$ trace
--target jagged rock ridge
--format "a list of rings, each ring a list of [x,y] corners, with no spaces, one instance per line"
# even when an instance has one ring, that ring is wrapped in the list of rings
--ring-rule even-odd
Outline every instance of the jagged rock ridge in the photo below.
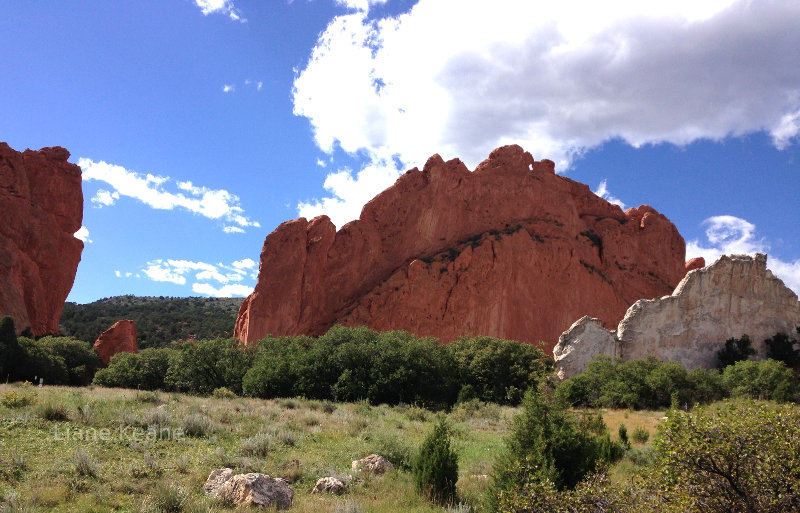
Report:
[[[35,336],[58,332],[58,322],[66,299],[72,287],[84,243],[73,236],[80,229],[83,215],[83,198],[80,167],[68,162],[69,152],[62,147],[50,147],[35,151],[16,152],[5,143],[0,142],[0,281],[0,315],[13,316],[18,332],[30,327]]]
[[[250,344],[268,335],[321,334],[334,324],[367,325],[378,330],[401,329],[450,341],[459,336],[483,334],[534,343],[544,340],[551,349],[560,333],[576,318],[587,314],[603,319],[608,326],[616,325],[633,301],[668,294],[685,274],[685,242],[672,223],[649,206],[623,210],[594,195],[587,186],[555,174],[552,161],[537,161],[517,145],[498,148],[471,173],[458,159],[445,162],[437,155],[430,158],[422,170],[411,169],[364,207],[359,220],[348,223],[337,232],[327,216],[284,222],[266,238],[261,255],[259,278],[254,291],[241,306],[235,336]]]
[[[586,317],[579,319],[560,338],[553,352],[560,378],[568,378],[582,371],[597,354],[605,354],[627,360],[653,356],[661,360],[678,362],[688,369],[699,367],[710,368],[716,365],[716,355],[728,338],[738,338],[747,333],[759,358],[767,356],[764,340],[780,332],[792,335],[800,322],[800,303],[796,294],[766,268],[767,255],[757,254],[754,258],[746,255],[722,256],[712,265],[691,271],[678,285],[672,295],[651,300],[639,300],[631,306],[615,332],[602,329],[599,320]]]

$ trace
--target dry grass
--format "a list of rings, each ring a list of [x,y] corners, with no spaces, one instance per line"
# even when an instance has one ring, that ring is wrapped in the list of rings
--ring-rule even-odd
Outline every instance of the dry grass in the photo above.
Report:
[[[2,498],[12,497],[23,511],[133,511],[162,509],[160,501],[182,511],[235,511],[203,496],[201,488],[211,470],[228,465],[238,472],[253,471],[290,478],[296,493],[292,511],[320,513],[337,511],[441,513],[442,509],[431,505],[415,493],[408,466],[422,440],[438,415],[414,406],[371,406],[365,403],[335,404],[298,398],[265,400],[226,396],[201,398],[177,394],[117,389],[46,387],[37,390],[37,402],[23,407],[0,406],[0,463],[9,469],[0,473],[0,511],[11,503]],[[503,440],[517,409],[488,404],[470,404],[449,413],[454,433],[454,446],[459,456],[458,499],[477,506],[486,490],[495,458],[503,448]],[[359,477],[342,497],[309,494],[318,478],[330,475],[348,476],[352,461],[374,452],[393,458],[398,470],[382,477]],[[622,422],[630,435],[637,426],[646,429],[653,440],[663,412],[602,411],[613,438]],[[42,404],[60,404],[68,420],[45,420],[38,414]],[[190,436],[174,437],[182,428],[195,426],[200,418],[203,425]],[[20,385],[0,385],[0,396],[8,392],[25,393]],[[80,437],[100,435],[105,429],[112,435],[107,439],[88,440]],[[171,489],[157,488],[169,476]],[[147,437],[148,428],[159,430],[159,436]],[[75,472],[80,458],[86,469]]]

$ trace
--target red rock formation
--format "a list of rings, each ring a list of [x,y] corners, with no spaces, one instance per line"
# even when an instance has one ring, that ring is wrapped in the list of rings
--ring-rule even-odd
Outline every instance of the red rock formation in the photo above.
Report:
[[[705,267],[705,261],[703,257],[696,257],[691,259],[686,262],[685,267],[687,273],[692,270],[699,269]]]
[[[457,159],[445,163],[437,154],[429,159],[423,170],[411,169],[364,207],[359,220],[347,224],[337,232],[325,215],[308,222],[304,217],[284,223],[266,238],[261,255],[259,278],[254,292],[242,303],[235,334],[246,343],[253,343],[268,334],[323,334],[332,324],[367,325],[377,330],[400,329],[449,341],[461,335],[483,334],[534,343],[544,340],[550,350],[560,335],[577,318],[588,314],[602,319],[608,327],[615,326],[635,300],[669,294],[685,273],[685,242],[672,223],[649,206],[623,210],[594,195],[587,186],[555,174],[552,161],[537,162],[518,145],[495,149],[472,173]]]
[[[67,162],[69,151],[59,147],[50,147],[35,151],[16,152],[5,143],[0,142],[0,284],[0,315],[13,316],[18,332],[30,327],[35,335],[56,333],[64,303],[72,287],[84,244],[73,236],[80,229],[83,215],[83,198],[80,167]]]
[[[136,332],[135,325],[133,320],[120,320],[113,325],[107,330],[102,333],[95,342],[93,348],[107,366],[112,356],[121,352],[134,353],[138,353],[137,337]]]

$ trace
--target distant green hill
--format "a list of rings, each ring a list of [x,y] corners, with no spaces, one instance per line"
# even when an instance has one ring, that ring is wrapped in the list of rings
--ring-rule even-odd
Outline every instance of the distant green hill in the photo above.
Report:
[[[193,337],[202,339],[232,336],[239,308],[243,298],[198,298],[139,297],[127,295],[103,299],[87,304],[66,303],[60,321],[60,333],[83,341],[94,342],[98,336],[116,322],[122,319],[131,319],[135,321],[139,348],[166,346],[177,340],[185,340]]]

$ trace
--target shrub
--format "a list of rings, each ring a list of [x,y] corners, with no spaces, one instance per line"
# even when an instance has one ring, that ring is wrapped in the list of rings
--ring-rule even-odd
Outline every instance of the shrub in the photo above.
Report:
[[[159,481],[153,492],[152,497],[156,511],[163,513],[181,513],[188,504],[189,498],[185,490],[181,489],[170,483]]]
[[[212,397],[219,399],[233,399],[237,398],[237,395],[227,387],[220,387],[215,389],[214,389],[212,393]]]
[[[35,403],[38,394],[34,391],[30,391],[23,393],[18,393],[13,390],[9,391],[5,392],[0,400],[0,404],[9,408],[21,408],[29,405]]]
[[[205,437],[212,429],[212,422],[206,415],[195,413],[196,414],[191,414],[185,417],[182,423],[182,430],[187,436],[194,437]]]
[[[737,362],[746,360],[751,356],[755,354],[755,350],[752,347],[752,343],[748,335],[744,334],[740,339],[731,338],[726,341],[724,347],[717,352],[718,368],[723,369],[728,366],[733,365]]]
[[[416,491],[423,494],[433,501],[440,504],[450,504],[456,501],[456,483],[458,479],[458,458],[451,446],[451,431],[446,418],[442,416],[423,442],[414,461],[412,469]]]
[[[40,417],[46,420],[59,422],[69,420],[69,414],[66,406],[65,405],[48,402],[41,405],[38,412]]]
[[[246,456],[262,457],[263,458],[269,454],[274,444],[274,438],[272,435],[265,433],[259,433],[251,437],[245,439],[241,442],[240,449],[242,454]]]
[[[83,447],[76,447],[74,454],[74,459],[75,471],[79,476],[94,477],[96,472],[96,467],[89,454]]]
[[[506,450],[497,461],[492,478],[488,506],[491,511],[497,510],[501,496],[523,486],[532,479],[544,483],[550,482],[556,489],[573,488],[584,476],[594,469],[600,460],[599,442],[592,433],[585,429],[580,429],[576,420],[568,411],[566,403],[531,389],[526,394],[522,404],[522,412],[514,418],[510,435],[506,440]],[[585,419],[585,425],[590,426],[593,419]]]
[[[642,444],[646,443],[649,439],[649,432],[642,427],[638,427],[633,430],[632,437],[633,441],[637,443]]]
[[[630,446],[630,442],[629,441],[627,432],[627,428],[624,424],[620,424],[618,430],[618,436],[620,443],[621,443],[626,446]]]
[[[741,511],[766,513],[796,511],[800,508],[800,436],[800,410],[794,405],[785,405],[747,400],[731,400],[688,412],[673,410],[668,413],[669,419],[662,427],[660,434],[654,443],[659,459],[659,465],[668,487],[664,492],[672,496],[672,501],[686,504],[687,510],[717,512]]]

